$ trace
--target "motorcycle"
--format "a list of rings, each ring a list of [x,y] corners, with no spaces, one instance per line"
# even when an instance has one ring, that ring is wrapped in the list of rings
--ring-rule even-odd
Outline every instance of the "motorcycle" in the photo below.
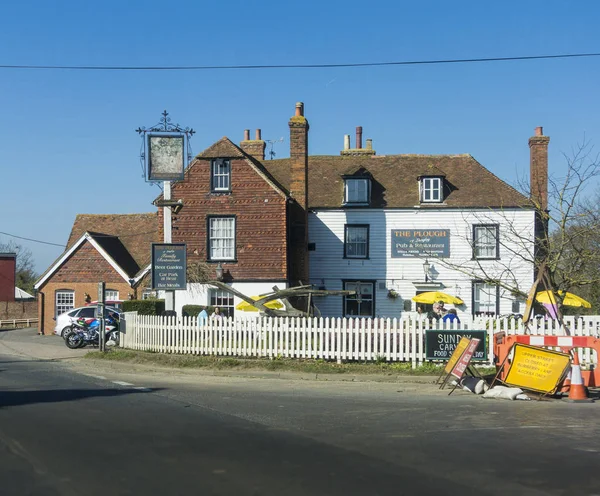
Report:
[[[72,324],[70,330],[65,333],[64,337],[66,346],[71,349],[81,348],[90,345],[94,345],[99,346],[100,330],[100,323],[99,319],[93,318],[79,318],[77,322]],[[105,342],[106,346],[115,346],[119,344],[119,324],[118,317],[109,316],[105,320]]]

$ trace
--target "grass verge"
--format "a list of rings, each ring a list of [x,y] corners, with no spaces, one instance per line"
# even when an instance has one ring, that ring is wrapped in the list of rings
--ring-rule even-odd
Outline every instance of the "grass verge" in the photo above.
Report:
[[[427,363],[413,370],[411,364],[406,362],[350,362],[339,364],[335,362],[323,360],[275,358],[258,359],[188,355],[168,354],[129,350],[113,349],[104,353],[97,351],[86,353],[85,358],[92,359],[151,365],[173,368],[198,369],[233,370],[289,371],[320,374],[376,374],[389,376],[394,375],[440,375],[444,367],[435,364]],[[490,367],[484,367],[479,369],[482,375],[495,373],[495,369]]]

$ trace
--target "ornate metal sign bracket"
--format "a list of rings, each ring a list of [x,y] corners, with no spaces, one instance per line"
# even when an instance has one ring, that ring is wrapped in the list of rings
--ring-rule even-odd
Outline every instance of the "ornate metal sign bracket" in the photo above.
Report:
[[[190,141],[196,131],[189,127],[181,127],[178,123],[174,124],[166,110],[162,114],[160,121],[155,125],[148,127],[139,127],[136,131],[142,139],[140,154],[140,161],[144,178],[151,182],[161,182],[161,180],[153,180],[148,178],[149,169],[148,156],[148,136],[152,134],[163,136],[185,136],[185,141],[186,165],[190,164],[193,157]]]

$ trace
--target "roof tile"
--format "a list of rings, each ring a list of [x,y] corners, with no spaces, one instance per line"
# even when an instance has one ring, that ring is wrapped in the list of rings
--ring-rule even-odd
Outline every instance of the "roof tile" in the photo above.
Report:
[[[419,204],[419,177],[426,175],[435,175],[444,176],[446,185],[444,207],[454,208],[524,207],[530,205],[528,198],[490,172],[470,155],[402,155],[376,156],[308,156],[309,176],[309,208],[338,208],[342,206],[344,195],[344,176],[369,174],[372,179],[371,207],[412,208]],[[264,160],[263,165],[288,192],[291,180],[290,159]],[[440,204],[432,204],[431,207],[440,207]],[[421,205],[424,209],[429,205]]]

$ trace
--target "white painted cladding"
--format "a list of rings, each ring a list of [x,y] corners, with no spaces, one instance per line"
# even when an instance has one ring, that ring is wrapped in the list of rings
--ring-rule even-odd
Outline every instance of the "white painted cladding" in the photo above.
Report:
[[[415,311],[415,305],[410,299],[420,291],[437,289],[420,286],[425,280],[423,265],[425,258],[392,258],[391,241],[392,229],[450,230],[450,257],[445,259],[428,258],[434,281],[441,284],[440,290],[459,297],[466,303],[456,308],[459,314],[472,314],[472,285],[474,279],[501,275],[503,279],[527,293],[533,281],[534,214],[533,210],[517,209],[495,210],[488,209],[452,210],[448,209],[416,208],[412,210],[358,209],[313,211],[309,216],[309,242],[315,244],[315,250],[310,252],[310,283],[330,289],[342,289],[342,280],[355,280],[375,281],[375,317],[398,317],[404,313],[404,300],[411,301],[411,311]],[[473,224],[498,224],[500,237],[499,260],[472,260]],[[344,228],[346,224],[369,224],[369,259],[344,259]],[[316,303],[324,316],[343,317],[343,297],[317,298]],[[512,313],[515,298],[507,291],[500,288],[500,314]],[[400,293],[400,298],[392,299],[386,297],[390,288]],[[525,301],[520,301],[520,314],[524,309]]]

